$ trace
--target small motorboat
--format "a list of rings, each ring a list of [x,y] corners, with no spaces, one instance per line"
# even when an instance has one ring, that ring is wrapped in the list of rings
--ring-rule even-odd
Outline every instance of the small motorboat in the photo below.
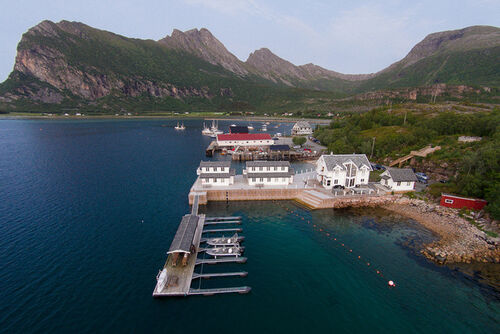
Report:
[[[177,122],[177,125],[173,128],[176,130],[184,130],[186,129],[183,123],[180,125],[179,126],[179,122]]]
[[[231,246],[227,247],[225,246],[221,246],[223,247],[218,247],[210,248],[206,250],[206,254],[213,256],[216,258],[219,256],[231,256],[238,257],[242,254],[240,247],[238,246]]]
[[[208,245],[217,246],[223,246],[221,245],[230,246],[239,245],[239,242],[241,239],[236,232],[232,237],[226,237],[223,236],[221,237],[212,238],[206,241]]]

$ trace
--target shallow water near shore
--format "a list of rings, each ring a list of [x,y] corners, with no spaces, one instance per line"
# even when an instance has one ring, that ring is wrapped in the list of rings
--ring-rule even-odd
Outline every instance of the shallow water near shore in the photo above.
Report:
[[[377,210],[324,210],[310,211],[290,201],[211,203],[201,210],[209,215],[242,215],[246,263],[242,265],[204,266],[202,272],[249,271],[247,278],[202,280],[201,287],[250,285],[251,294],[157,300],[151,297],[157,272],[164,265],[165,255],[182,215],[188,212],[187,194],[196,177],[195,170],[211,138],[201,137],[202,120],[185,120],[186,132],[172,130],[176,120],[82,120],[78,121],[0,120],[0,281],[0,332],[158,332],[181,333],[200,331],[206,333],[236,331],[242,333],[269,332],[379,332],[390,333],[413,332],[492,333],[500,331],[500,299],[497,292],[477,280],[445,267],[438,267],[426,261],[415,251],[420,243],[432,240],[436,237],[413,221]],[[387,280],[395,280],[397,288],[388,288]],[[233,123],[220,121],[220,128]],[[303,163],[295,169],[308,168]]]

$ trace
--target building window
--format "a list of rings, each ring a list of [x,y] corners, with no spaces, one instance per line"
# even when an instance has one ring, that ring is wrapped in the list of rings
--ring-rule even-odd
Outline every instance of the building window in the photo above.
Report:
[[[256,178],[252,178],[252,182],[255,183],[256,182]]]
[[[217,178],[214,178],[214,183],[217,183]]]
[[[401,182],[397,182],[397,186],[401,186]]]
[[[454,200],[450,199],[445,199],[445,203],[449,204],[453,204],[454,202]]]
[[[267,167],[267,171],[270,171],[270,167]]]
[[[285,167],[283,165],[281,168],[282,171],[285,171]]]
[[[407,182],[407,186],[410,186],[411,184],[411,182]]]
[[[338,179],[335,179],[334,182],[335,185],[339,184],[338,183]]]
[[[262,178],[260,178],[260,182],[264,182],[264,179]]]
[[[327,180],[327,186],[330,186],[331,185],[331,181],[329,180]]]
[[[271,182],[271,178],[267,178],[267,182]]]
[[[360,182],[364,182],[364,179],[361,179]]]
[[[259,167],[259,170],[262,171],[263,171],[263,167]]]

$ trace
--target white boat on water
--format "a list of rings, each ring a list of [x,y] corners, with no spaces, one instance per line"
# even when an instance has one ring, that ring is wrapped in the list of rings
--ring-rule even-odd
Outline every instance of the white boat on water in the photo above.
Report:
[[[215,257],[216,258],[219,256],[231,256],[238,257],[240,256],[242,252],[239,246],[233,246],[225,247],[227,246],[224,246],[220,247],[216,247],[207,249],[206,252],[207,254]]]
[[[202,134],[205,135],[215,138],[218,134],[223,134],[224,132],[218,129],[218,123],[214,120],[212,121],[212,125],[210,128],[205,125],[205,122],[204,125],[204,129],[202,130]]]
[[[239,245],[240,238],[236,232],[233,236],[229,237],[223,237],[225,236],[213,238],[207,240],[207,244],[213,246],[232,246]]]
[[[176,130],[184,130],[186,129],[183,123],[180,125],[179,126],[179,122],[177,122],[177,125],[173,128]]]
[[[254,128],[251,123],[250,125],[249,123],[248,128],[249,130],[253,130]]]
[[[168,270],[164,269],[160,271],[157,276],[157,292],[161,292],[164,288],[167,281],[167,271]]]
[[[207,124],[203,123],[203,128],[202,133],[203,135],[207,135],[208,136],[212,134],[212,132],[210,128],[205,125]]]

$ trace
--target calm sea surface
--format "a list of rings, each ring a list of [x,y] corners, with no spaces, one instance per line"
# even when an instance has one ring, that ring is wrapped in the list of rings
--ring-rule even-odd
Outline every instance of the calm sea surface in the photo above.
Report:
[[[247,278],[203,280],[201,287],[250,285],[253,289],[250,294],[156,300],[151,297],[157,272],[163,266],[165,255],[182,215],[188,212],[187,193],[196,177],[195,170],[210,139],[201,135],[202,120],[186,120],[186,132],[175,132],[173,120],[80,120],[76,121],[0,120],[0,332],[58,332],[273,333],[367,333],[500,333],[500,298],[493,290],[457,272],[431,265],[414,253],[412,247],[423,241],[431,240],[433,236],[413,222],[372,211],[344,211],[322,210],[311,212],[289,202],[212,203],[202,210],[211,215],[242,215],[248,264],[203,267],[203,272],[244,270],[250,272]],[[395,289],[388,288],[388,279],[398,283]],[[284,132],[290,124],[269,130]],[[231,122],[220,122],[222,128]]]

